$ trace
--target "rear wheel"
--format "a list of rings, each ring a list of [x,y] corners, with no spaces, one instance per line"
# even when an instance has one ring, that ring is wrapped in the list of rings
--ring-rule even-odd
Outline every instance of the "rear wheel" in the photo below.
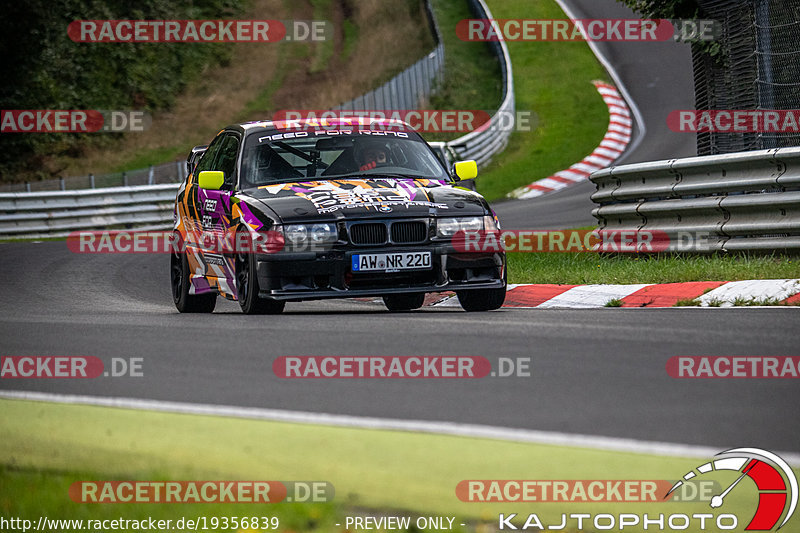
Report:
[[[244,245],[243,250],[237,251],[235,264],[238,299],[242,311],[246,314],[280,314],[284,309],[286,302],[269,299],[259,298],[260,290],[257,273],[256,256],[253,246]],[[236,243],[250,243],[249,237],[240,231],[237,235]]]
[[[383,296],[384,303],[389,310],[394,312],[399,311],[407,311],[417,309],[423,305],[425,297],[425,293],[415,293],[411,294],[395,294]]]
[[[501,288],[495,289],[483,289],[456,291],[457,296],[460,304],[465,311],[472,312],[477,312],[495,310],[501,307],[505,299],[506,293],[506,273],[504,272],[503,280],[505,285]]]
[[[189,294],[191,282],[186,255],[179,244],[171,254],[171,259],[170,272],[172,293],[174,303],[179,312],[184,313],[212,313],[215,307],[217,294],[212,292],[204,294],[195,295]]]

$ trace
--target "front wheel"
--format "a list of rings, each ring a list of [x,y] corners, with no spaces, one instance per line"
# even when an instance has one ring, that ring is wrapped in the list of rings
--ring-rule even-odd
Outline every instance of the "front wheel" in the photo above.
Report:
[[[393,312],[414,310],[419,308],[423,305],[425,297],[425,293],[413,293],[411,294],[395,294],[383,296],[383,300],[388,310]]]
[[[472,312],[477,312],[495,310],[501,307],[505,299],[507,286],[506,279],[507,274],[504,270],[503,280],[505,285],[501,288],[493,289],[483,289],[456,291],[457,296],[460,304],[465,311]]]
[[[260,298],[259,294],[260,290],[257,273],[256,256],[253,246],[243,246],[243,250],[237,253],[235,263],[238,300],[244,314],[280,314],[284,309],[286,302]],[[236,243],[248,242],[249,236],[245,237],[241,231],[237,236]]]
[[[204,294],[195,295],[189,294],[191,282],[188,269],[188,262],[185,253],[179,247],[171,253],[171,285],[174,304],[179,312],[184,313],[211,313],[215,308],[217,295],[213,292]]]

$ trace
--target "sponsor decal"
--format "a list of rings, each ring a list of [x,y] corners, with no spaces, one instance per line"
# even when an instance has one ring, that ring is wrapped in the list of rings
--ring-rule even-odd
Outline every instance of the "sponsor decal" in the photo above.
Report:
[[[371,179],[369,180],[340,180],[305,182],[264,186],[260,188],[272,194],[279,194],[285,191],[292,191],[296,196],[309,200],[320,214],[358,208],[386,212],[386,208],[423,206],[440,209],[448,209],[447,204],[430,201],[423,193],[418,197],[421,192],[418,188],[440,183],[434,180],[388,179]]]
[[[378,124],[364,124],[376,129],[353,129],[341,128],[341,126],[360,126],[356,124],[348,124],[356,122],[356,119],[345,119],[333,121],[323,120],[305,119],[278,121],[273,124],[276,129],[310,129],[315,131],[305,131],[281,133],[259,137],[258,141],[262,143],[266,141],[276,141],[285,139],[327,136],[361,135],[405,138],[409,138],[408,132],[408,126],[402,123],[391,121],[382,122]],[[340,126],[340,129],[317,129],[327,126]],[[405,131],[393,131],[395,130],[407,130]]]

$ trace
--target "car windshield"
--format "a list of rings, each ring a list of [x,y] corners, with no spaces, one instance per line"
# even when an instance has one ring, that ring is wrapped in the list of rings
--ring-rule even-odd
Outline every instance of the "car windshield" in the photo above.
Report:
[[[322,129],[309,131],[281,132],[277,130],[251,135],[246,140],[242,163],[242,179],[244,188],[285,182],[352,177],[393,177],[397,176],[441,180],[449,180],[448,173],[425,142],[413,131],[379,131],[359,129],[347,130]]]

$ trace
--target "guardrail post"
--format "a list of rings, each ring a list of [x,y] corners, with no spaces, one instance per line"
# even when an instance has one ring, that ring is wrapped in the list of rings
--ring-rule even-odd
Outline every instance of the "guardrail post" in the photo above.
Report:
[[[123,186],[127,187],[128,185],[127,175],[126,172],[123,172],[122,175]]]
[[[25,188],[26,192],[31,192],[31,186],[30,182],[25,182]]]
[[[93,189],[95,188],[95,177],[94,175],[90,173],[89,176],[90,184],[90,188]]]
[[[152,185],[153,184],[154,176],[154,168],[152,164],[149,168],[148,177],[148,185]]]
[[[184,178],[185,180],[185,176],[183,176],[183,172],[186,168],[184,163],[181,161],[176,161],[177,169],[177,181],[179,182],[183,181]]]
[[[65,189],[65,181],[64,177],[59,177],[59,189],[62,191],[66,190]]]

